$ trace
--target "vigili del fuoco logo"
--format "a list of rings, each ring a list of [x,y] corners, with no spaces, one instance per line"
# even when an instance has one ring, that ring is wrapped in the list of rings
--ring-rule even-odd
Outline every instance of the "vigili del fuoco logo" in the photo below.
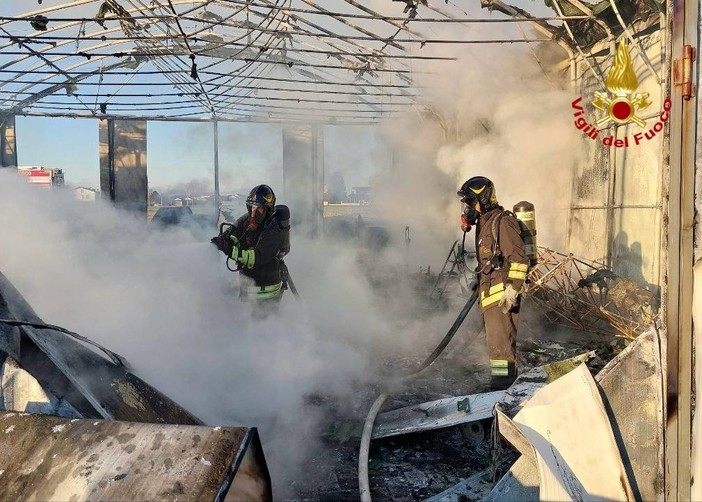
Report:
[[[593,124],[587,122],[584,116],[585,111],[581,105],[583,98],[579,97],[571,103],[575,118],[574,125],[592,140],[600,140],[604,146],[619,148],[624,148],[638,145],[647,140],[653,139],[663,128],[668,119],[672,103],[670,99],[666,99],[663,104],[663,110],[654,124],[647,129],[622,138],[615,138],[614,134],[601,137],[599,128],[604,127],[611,123],[619,125],[633,123],[643,128],[648,124],[638,114],[650,106],[649,93],[645,92],[637,92],[638,82],[631,60],[626,41],[622,40],[619,44],[614,63],[606,78],[605,85],[608,92],[594,92],[594,99],[591,104],[602,113]]]

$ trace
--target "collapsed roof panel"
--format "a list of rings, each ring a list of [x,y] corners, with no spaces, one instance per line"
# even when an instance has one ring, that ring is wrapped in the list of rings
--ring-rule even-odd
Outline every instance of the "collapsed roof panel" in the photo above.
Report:
[[[79,335],[44,323],[6,277],[0,273],[0,427],[5,432],[0,439],[0,500],[272,500],[271,481],[256,428],[239,427],[203,427],[200,420],[130,372],[119,356]],[[100,348],[108,357],[98,354],[93,348]]]
[[[129,372],[128,368],[108,359],[56,329],[42,329],[32,326],[44,324],[31,307],[5,276],[0,273],[0,319],[28,323],[10,330],[5,322],[1,334],[5,340],[2,346],[17,363],[34,377],[50,393],[65,400],[85,417],[160,423],[201,424],[200,420],[136,376]]]
[[[593,395],[597,402],[601,397],[626,475],[621,480],[627,479],[633,493],[631,500],[664,500],[663,471],[664,420],[661,395],[663,378],[660,349],[660,338],[655,328],[650,328],[607,364],[590,383],[598,386],[599,395]],[[519,445],[523,454],[498,483],[485,501],[508,500],[530,500],[539,497],[540,479],[550,474],[540,472],[534,460],[536,450],[522,448],[521,434],[514,424],[505,415],[500,415],[500,431],[505,437]],[[563,461],[561,472],[587,460],[591,448],[580,449],[574,448],[575,440],[553,445],[551,449],[564,456],[581,457],[570,463]],[[562,394],[563,398],[561,406],[569,405],[570,395]],[[584,368],[580,368],[582,376],[590,382],[591,378]],[[574,418],[564,409],[556,412],[566,414],[568,422]],[[569,491],[581,484],[579,479],[577,483],[566,487]],[[584,399],[578,403],[578,407],[584,407]],[[589,422],[587,431],[596,421]]]
[[[580,366],[539,391],[534,396],[514,418],[513,422],[498,410],[499,428],[513,444],[522,453],[534,458],[539,470],[540,484],[540,498],[544,500],[582,500],[590,498],[609,500],[633,500],[633,494],[604,405],[594,380],[586,366]]]

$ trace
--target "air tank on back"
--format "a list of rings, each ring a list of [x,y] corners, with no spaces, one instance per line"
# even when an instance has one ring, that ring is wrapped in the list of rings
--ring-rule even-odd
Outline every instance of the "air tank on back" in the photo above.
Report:
[[[536,265],[537,261],[537,247],[535,211],[535,206],[531,203],[527,201],[521,201],[514,205],[513,212],[520,224],[522,238],[525,244],[525,252],[530,261],[530,266]]]
[[[290,249],[290,211],[287,205],[275,205],[275,213],[277,221],[282,233],[282,243],[279,255],[281,258],[289,253]]]

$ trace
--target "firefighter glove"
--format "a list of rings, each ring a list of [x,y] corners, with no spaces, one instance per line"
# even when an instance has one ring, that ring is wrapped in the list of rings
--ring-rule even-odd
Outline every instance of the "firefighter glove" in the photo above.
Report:
[[[252,249],[243,249],[239,248],[236,244],[232,243],[232,250],[230,256],[236,261],[246,268],[253,268],[255,261],[255,251]]]
[[[232,252],[232,241],[226,237],[223,233],[219,235],[214,237],[210,240],[216,247],[226,255],[230,256]]]
[[[500,306],[503,313],[506,314],[516,306],[518,302],[519,293],[511,284],[507,284],[502,297],[498,305]]]

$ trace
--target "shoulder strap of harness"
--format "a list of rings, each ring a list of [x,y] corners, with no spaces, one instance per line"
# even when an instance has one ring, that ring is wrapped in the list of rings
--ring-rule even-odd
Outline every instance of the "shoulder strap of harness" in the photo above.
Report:
[[[502,218],[506,215],[515,216],[512,212],[508,210],[503,210],[499,215],[495,217],[492,223],[493,249],[493,257],[502,257],[502,253],[499,244],[500,226]]]
[[[499,244],[500,226],[502,218],[507,214],[514,216],[512,212],[507,210],[503,210],[493,219],[491,227],[493,240],[492,245],[492,254],[488,262],[481,270],[482,273],[489,273],[502,267],[503,257]]]

